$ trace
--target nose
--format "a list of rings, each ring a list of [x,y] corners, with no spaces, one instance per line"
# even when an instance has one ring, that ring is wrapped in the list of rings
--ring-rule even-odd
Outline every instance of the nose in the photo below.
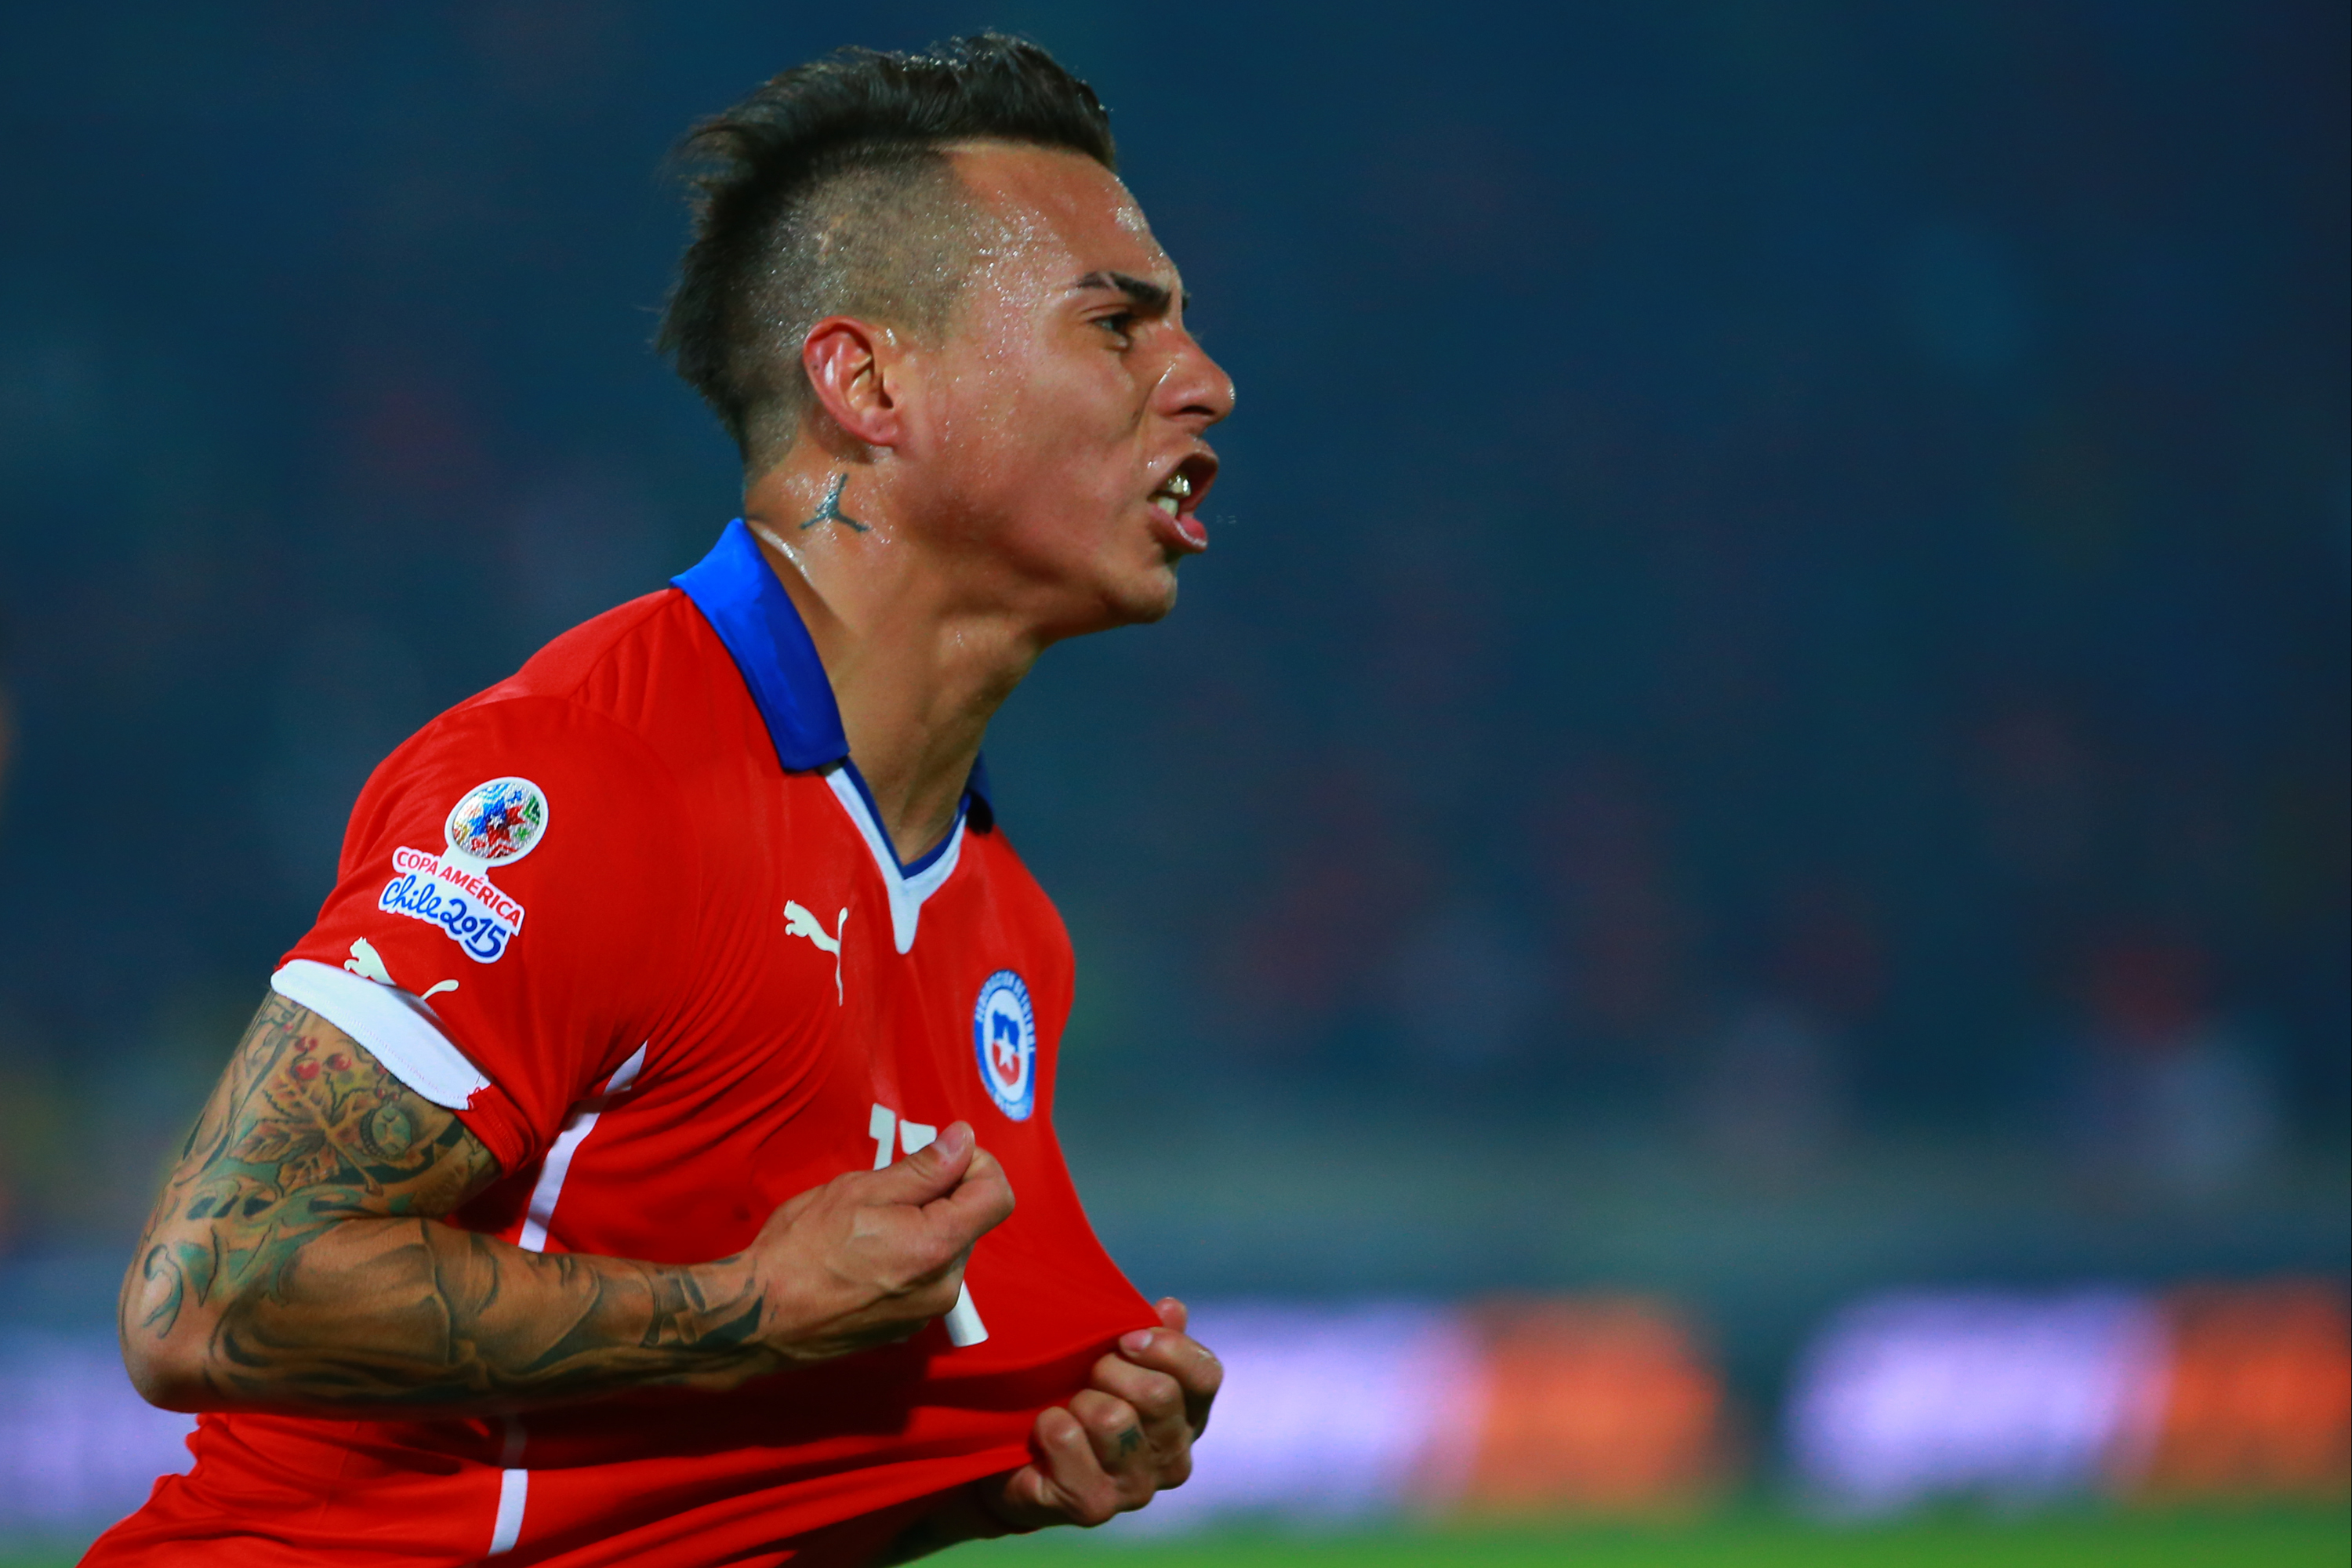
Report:
[[[1233,410],[1235,394],[1232,379],[1187,331],[1180,334],[1177,350],[1159,383],[1154,400],[1160,412],[1172,418],[1198,421],[1202,429],[1225,418]]]

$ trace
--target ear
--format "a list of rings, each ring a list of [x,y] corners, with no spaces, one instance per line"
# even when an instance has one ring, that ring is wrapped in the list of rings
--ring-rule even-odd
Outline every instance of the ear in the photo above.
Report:
[[[835,316],[816,322],[804,340],[801,359],[817,403],[847,436],[870,447],[894,447],[902,437],[900,350],[895,333],[853,318]]]

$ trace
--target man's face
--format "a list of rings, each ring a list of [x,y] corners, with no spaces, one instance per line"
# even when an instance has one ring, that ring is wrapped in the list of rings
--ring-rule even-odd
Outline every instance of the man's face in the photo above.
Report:
[[[1184,329],[1181,281],[1124,187],[1109,172],[1077,153],[990,144],[955,153],[959,174],[1003,231],[989,234],[940,344],[920,353],[922,397],[908,412],[919,430],[929,510],[957,531],[993,582],[1049,639],[1161,616],[1174,605],[1176,563],[1207,547],[1207,531],[1194,513],[1217,468],[1202,432],[1231,412],[1233,384]]]

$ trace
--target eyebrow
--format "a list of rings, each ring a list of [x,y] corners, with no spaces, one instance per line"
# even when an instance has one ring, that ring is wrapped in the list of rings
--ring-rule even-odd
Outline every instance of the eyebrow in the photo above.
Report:
[[[1073,289],[1108,289],[1125,294],[1145,315],[1164,315],[1172,300],[1171,289],[1146,279],[1114,270],[1098,270],[1078,278],[1072,286]],[[1182,300],[1188,310],[1192,302],[1188,291]]]

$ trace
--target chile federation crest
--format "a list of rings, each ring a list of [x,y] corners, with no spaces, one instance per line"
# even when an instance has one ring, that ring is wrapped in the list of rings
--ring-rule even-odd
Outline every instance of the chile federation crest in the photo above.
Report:
[[[973,1036],[980,1077],[992,1100],[1007,1117],[1017,1121],[1030,1118],[1035,1104],[1037,1037],[1030,994],[1021,976],[1011,969],[992,973],[980,988],[973,1021]]]

